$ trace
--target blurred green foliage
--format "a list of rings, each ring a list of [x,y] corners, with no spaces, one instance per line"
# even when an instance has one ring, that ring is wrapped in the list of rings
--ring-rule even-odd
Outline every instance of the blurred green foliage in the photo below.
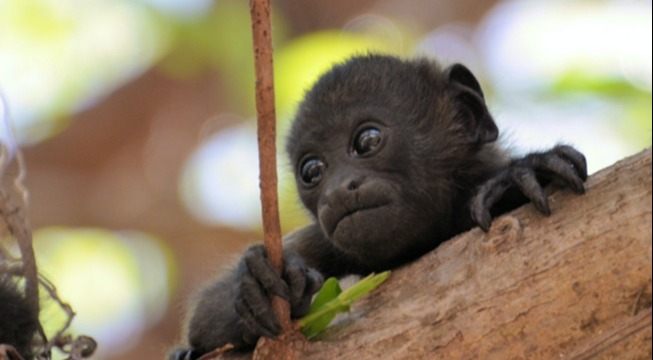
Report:
[[[211,11],[197,18],[189,19],[178,19],[174,21],[174,41],[169,53],[159,66],[162,70],[171,75],[188,78],[196,77],[211,71],[217,71],[224,88],[229,89],[225,93],[230,108],[226,110],[249,116],[254,116],[254,69],[252,51],[252,37],[248,2],[232,0],[219,1]],[[287,36],[286,22],[278,12],[273,11],[273,31],[272,38],[276,47],[283,43]]]
[[[104,342],[105,350],[119,344],[127,344],[140,334],[144,328],[157,322],[162,318],[177,284],[176,260],[169,249],[162,240],[146,233],[132,231],[116,232],[95,228],[78,228],[50,227],[37,230],[34,234],[34,243],[40,272],[56,284],[60,298],[71,305],[77,314],[71,329],[76,333],[91,334]],[[61,328],[65,320],[65,313],[53,301],[44,301],[41,314],[46,333],[50,336]]]
[[[644,148],[651,145],[651,122],[653,115],[652,110],[653,102],[652,93],[634,85],[632,81],[628,81],[621,76],[608,77],[585,72],[581,69],[574,69],[561,74],[550,89],[550,93],[556,97],[566,99],[573,96],[583,96],[594,99],[598,99],[614,108],[615,128],[622,132],[624,137],[628,138],[636,147]],[[646,128],[650,131],[640,131]]]

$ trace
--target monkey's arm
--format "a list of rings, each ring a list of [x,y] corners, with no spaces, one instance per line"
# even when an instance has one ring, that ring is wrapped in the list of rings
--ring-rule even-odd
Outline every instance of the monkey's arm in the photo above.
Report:
[[[532,153],[521,158],[515,159],[504,169],[500,171],[490,178],[479,187],[471,202],[471,213],[473,221],[486,231],[489,229],[492,219],[492,214],[498,214],[513,209],[529,200],[533,203],[538,210],[546,215],[550,214],[548,202],[544,187],[551,183],[568,187],[576,193],[581,194],[585,191],[583,182],[587,179],[587,166],[585,156],[571,146],[559,145],[548,151]]]
[[[191,311],[192,315],[188,324],[188,339],[194,355],[200,355],[231,342],[237,349],[249,345],[252,341],[248,341],[248,331],[235,312],[234,305],[238,274],[242,266],[242,262],[231,273],[211,284],[200,293],[198,299]],[[184,356],[178,356],[174,359],[182,359]]]

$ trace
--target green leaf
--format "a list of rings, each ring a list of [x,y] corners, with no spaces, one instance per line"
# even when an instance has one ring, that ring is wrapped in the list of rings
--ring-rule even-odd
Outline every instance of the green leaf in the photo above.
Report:
[[[359,298],[370,292],[386,280],[391,272],[387,271],[378,275],[372,274],[361,280],[343,292],[335,278],[329,278],[325,283],[316,296],[309,310],[308,314],[299,320],[302,333],[308,338],[313,338],[328,326],[338,313],[346,312],[350,311],[350,305]]]
[[[301,328],[302,333],[308,338],[312,338],[318,334],[331,323],[339,311],[337,311],[337,302],[333,302],[342,291],[342,290],[336,278],[332,277],[327,279],[315,297],[310,307],[307,315],[300,320]]]
[[[325,282],[322,287],[318,292],[315,297],[309,309],[308,314],[315,313],[323,306],[330,301],[336,298],[342,291],[336,278],[330,276]]]
[[[334,310],[332,311],[326,311],[321,313],[320,316],[314,316],[307,319],[303,318],[300,321],[301,326],[301,330],[305,337],[309,339],[314,337],[324,330],[331,322],[339,312]]]
[[[390,271],[388,271],[378,274],[372,274],[356,283],[351,287],[342,292],[337,298],[345,301],[348,305],[370,292],[377,287],[386,280],[390,276]]]

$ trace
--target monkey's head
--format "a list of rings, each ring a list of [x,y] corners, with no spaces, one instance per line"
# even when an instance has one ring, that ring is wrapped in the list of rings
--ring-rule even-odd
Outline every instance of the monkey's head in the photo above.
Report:
[[[337,66],[321,77],[304,98],[291,129],[287,147],[302,202],[315,217],[326,237],[339,249],[369,264],[388,264],[431,248],[450,236],[454,204],[457,194],[456,181],[466,167],[465,163],[486,144],[497,140],[498,130],[487,110],[479,83],[467,68],[458,64],[443,70],[438,64],[427,60],[405,61],[383,55],[368,55],[353,58]]]

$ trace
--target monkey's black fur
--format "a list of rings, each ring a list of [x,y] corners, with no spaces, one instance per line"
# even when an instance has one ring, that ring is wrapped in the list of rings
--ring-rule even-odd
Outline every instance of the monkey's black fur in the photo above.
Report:
[[[323,276],[338,276],[386,270],[417,258],[453,236],[478,225],[487,231],[493,217],[531,200],[542,213],[549,214],[549,208],[543,187],[552,182],[565,185],[577,193],[583,193],[587,170],[584,156],[570,146],[558,146],[548,151],[514,159],[497,142],[498,130],[488,110],[479,83],[467,68],[458,63],[443,70],[436,62],[424,59],[405,61],[390,56],[368,55],[353,58],[327,72],[304,97],[290,132],[287,147],[302,202],[314,217],[314,223],[285,238],[285,270],[281,280],[272,271],[261,246],[249,248],[234,272],[212,284],[201,293],[190,318],[188,336],[191,350],[177,350],[172,359],[193,358],[230,342],[238,349],[250,349],[260,336],[275,336],[281,329],[270,307],[268,295],[274,293],[290,300],[294,316],[301,316],[306,310],[311,297],[321,285]]]
[[[13,346],[24,359],[32,359],[35,340],[38,335],[39,325],[37,307],[25,298],[24,294],[20,291],[14,280],[8,275],[0,274],[0,344],[5,344]]]

